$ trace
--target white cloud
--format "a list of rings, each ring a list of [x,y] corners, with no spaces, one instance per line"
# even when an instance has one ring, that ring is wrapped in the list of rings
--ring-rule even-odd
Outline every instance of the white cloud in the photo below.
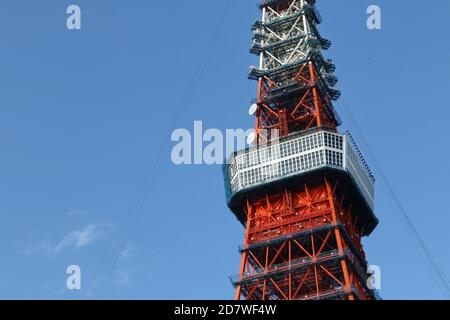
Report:
[[[54,252],[57,253],[64,249],[69,247],[80,248],[84,247],[90,244],[96,240],[100,235],[100,231],[97,225],[93,224],[86,226],[80,230],[75,230],[67,234],[53,249]]]
[[[85,247],[91,244],[102,236],[103,236],[106,231],[108,226],[104,225],[89,224],[82,228],[78,230],[74,230],[66,234],[60,241],[55,243],[48,240],[36,245],[27,246],[23,251],[26,255],[40,254],[44,254],[48,255],[57,254],[63,251],[63,250],[71,248],[78,249]]]
[[[123,258],[130,258],[132,256],[135,249],[135,245],[133,243],[129,242],[128,242],[120,253],[120,257]]]
[[[132,282],[132,275],[130,271],[120,270],[118,270],[117,275],[118,279],[117,280],[117,285],[120,286],[127,286],[131,284]]]
[[[23,249],[23,253],[27,254],[28,255],[33,255],[43,253],[49,253],[53,250],[51,250],[52,246],[50,242],[49,241],[45,241],[38,245],[29,245],[25,248]]]

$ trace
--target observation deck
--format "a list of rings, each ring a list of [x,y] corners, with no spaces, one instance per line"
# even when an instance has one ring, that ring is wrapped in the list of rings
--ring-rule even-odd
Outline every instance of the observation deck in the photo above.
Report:
[[[370,234],[379,222],[374,213],[375,178],[350,134],[351,133],[341,134],[325,129],[315,129],[315,130],[294,134],[268,144],[250,148],[233,154],[224,166],[224,172],[228,206],[242,223],[245,223],[246,217],[242,209],[248,196],[256,196],[264,191],[279,187],[293,185],[300,183],[306,179],[310,180],[315,175],[323,175],[324,171],[327,176],[347,178],[346,184],[352,188],[350,194],[354,197],[353,202],[360,207],[360,221],[367,225],[366,234]]]

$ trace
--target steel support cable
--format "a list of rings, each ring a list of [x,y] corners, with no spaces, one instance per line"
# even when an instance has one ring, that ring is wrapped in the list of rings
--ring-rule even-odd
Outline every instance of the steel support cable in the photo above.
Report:
[[[450,297],[450,291],[446,277],[441,271],[416,228],[414,226],[406,211],[401,203],[383,171],[380,164],[376,159],[368,143],[358,125],[348,106],[347,102],[343,99],[350,122],[360,137],[362,142],[365,146],[377,169],[383,182],[384,189],[394,208],[394,210],[399,218],[418,253],[439,288],[445,293],[446,297]]]
[[[127,243],[136,223],[141,215],[157,177],[160,174],[164,158],[170,150],[170,144],[166,143],[166,134],[161,141],[159,150],[163,150],[158,155],[155,160],[151,162],[144,176],[132,203],[121,222],[121,226],[113,243],[106,254],[97,271],[91,288],[88,292],[89,297],[95,296],[99,297],[103,291],[116,266],[121,253]],[[168,136],[170,136],[173,129],[180,125],[186,114],[193,98],[198,84],[205,70],[209,58],[212,53],[217,41],[218,34],[222,27],[231,2],[231,0],[227,0],[210,39],[198,67],[182,100],[181,107],[179,111],[175,115],[168,129]],[[103,277],[99,277],[103,272]]]
[[[446,275],[441,270],[439,266],[436,262],[433,256],[428,249],[426,244],[414,225],[408,214],[404,208],[383,170],[382,167],[375,156],[369,144],[362,131],[359,127],[349,107],[347,102],[343,96],[342,100],[345,106],[344,110],[348,117],[349,125],[355,130],[366,150],[380,176],[386,193],[393,206],[395,212],[402,223],[405,230],[412,241],[414,246],[437,285],[443,292],[446,298],[450,298],[450,286]]]

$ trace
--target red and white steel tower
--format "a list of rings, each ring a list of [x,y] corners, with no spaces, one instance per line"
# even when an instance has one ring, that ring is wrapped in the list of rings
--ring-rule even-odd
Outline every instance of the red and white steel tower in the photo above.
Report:
[[[360,238],[370,235],[378,223],[374,210],[374,178],[349,133],[341,134],[337,129],[341,122],[331,102],[339,98],[340,92],[334,88],[337,79],[333,74],[335,67],[331,60],[323,58],[322,51],[330,48],[330,41],[322,37],[317,28],[321,18],[315,6],[316,0],[264,0],[260,5],[263,17],[253,25],[253,44],[250,51],[260,57],[259,67],[250,67],[249,79],[258,80],[258,96],[250,112],[256,116],[256,146],[232,154],[224,168],[228,206],[245,227],[244,244],[241,248],[242,260],[240,271],[232,280],[236,288],[236,299],[259,300],[353,299],[376,299],[378,294],[368,286],[367,264]]]

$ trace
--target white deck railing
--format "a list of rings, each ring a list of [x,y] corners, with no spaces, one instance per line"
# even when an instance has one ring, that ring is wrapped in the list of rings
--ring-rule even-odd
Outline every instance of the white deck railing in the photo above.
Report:
[[[325,167],[331,167],[347,171],[353,178],[370,207],[374,210],[374,186],[375,180],[350,135],[344,135],[327,131],[321,131],[303,135],[290,137],[278,143],[273,143],[268,146],[260,146],[238,153],[228,160],[228,166],[231,189],[234,193],[256,186],[310,171]]]

